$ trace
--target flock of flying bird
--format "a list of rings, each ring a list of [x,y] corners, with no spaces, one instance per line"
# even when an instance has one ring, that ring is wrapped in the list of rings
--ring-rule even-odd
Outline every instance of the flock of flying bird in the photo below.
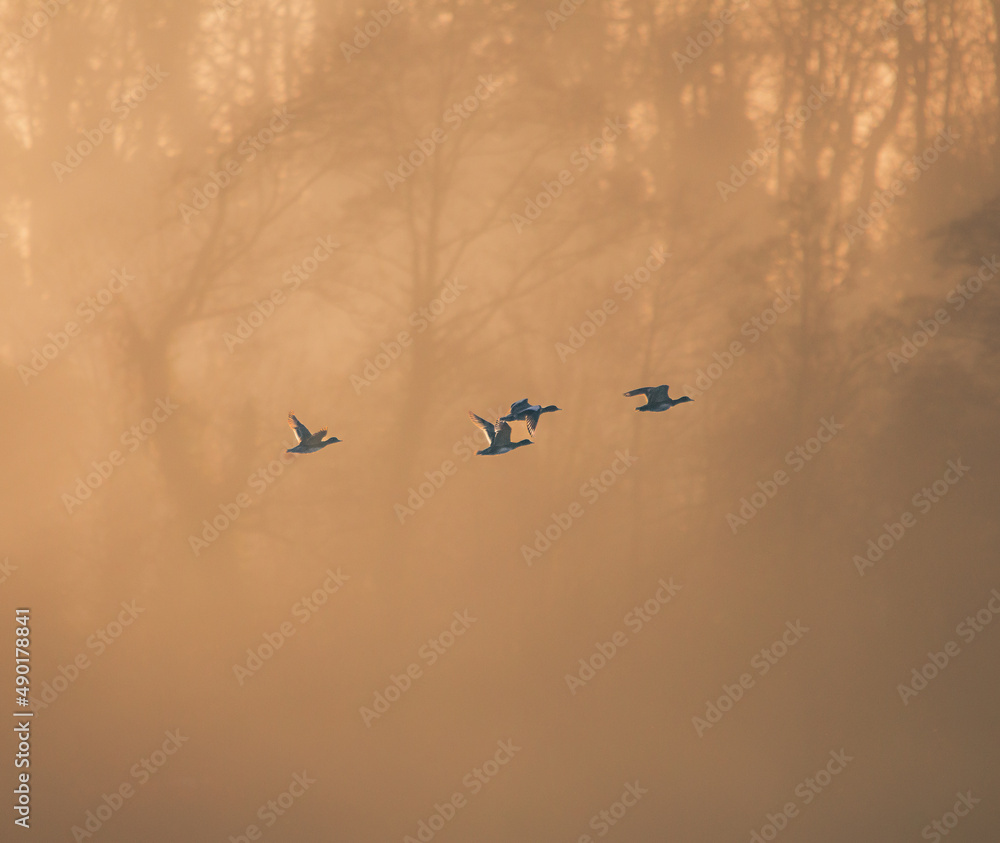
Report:
[[[530,438],[512,442],[510,422],[525,421],[529,437],[533,435],[542,414],[562,409],[554,405],[545,406],[533,405],[526,398],[511,404],[509,413],[491,423],[470,411],[469,416],[473,423],[482,429],[490,443],[487,448],[477,451],[477,455],[490,455],[503,454],[525,445],[534,444]],[[299,442],[295,447],[287,449],[286,453],[313,453],[328,445],[343,441],[335,437],[324,438],[328,432],[326,428],[313,433],[290,412],[288,422]],[[625,398],[644,394],[648,403],[635,407],[637,411],[662,412],[677,404],[692,401],[687,395],[673,400],[668,395],[669,385],[643,387],[624,393]]]

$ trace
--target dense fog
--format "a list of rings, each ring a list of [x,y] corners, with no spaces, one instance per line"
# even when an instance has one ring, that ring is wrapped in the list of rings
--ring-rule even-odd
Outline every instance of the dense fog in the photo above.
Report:
[[[998,524],[1000,336],[999,2],[982,0],[677,2],[631,0],[310,2],[11,0],[0,5],[0,339],[2,687],[14,727],[3,742],[4,839],[109,843],[308,841],[504,843],[702,841],[995,840],[1000,829]],[[496,425],[497,441],[531,442],[496,455],[469,412],[492,424],[522,398],[553,411]],[[342,441],[300,454],[288,416]],[[625,392],[669,384],[668,411],[638,413],[648,399]]]

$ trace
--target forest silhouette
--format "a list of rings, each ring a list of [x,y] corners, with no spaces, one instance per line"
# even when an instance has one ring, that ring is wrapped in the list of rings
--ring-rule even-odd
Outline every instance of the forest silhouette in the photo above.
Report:
[[[5,653],[15,653],[14,609],[30,609],[30,704],[10,709],[30,719],[30,768],[15,767],[18,735],[4,743],[7,793],[30,772],[28,839],[113,841],[470,841],[839,840],[994,839],[1000,824],[996,785],[1000,580],[997,576],[1000,347],[999,0],[563,2],[83,2],[10,0],[1,13],[0,381],[4,468],[0,585]],[[492,423],[521,399],[555,407],[529,436],[523,417],[509,420],[511,440],[534,443],[490,458],[470,412]],[[314,453],[297,453],[288,413],[342,441]],[[636,412],[646,399],[624,393],[662,385],[690,400],[663,412]],[[16,689],[13,654],[2,666],[4,687]]]

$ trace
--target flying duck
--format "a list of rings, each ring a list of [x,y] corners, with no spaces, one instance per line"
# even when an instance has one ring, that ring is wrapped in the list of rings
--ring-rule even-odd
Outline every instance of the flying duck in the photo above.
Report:
[[[328,445],[343,441],[335,437],[323,439],[327,432],[326,427],[312,434],[307,427],[298,420],[294,414],[290,412],[288,418],[288,424],[293,430],[299,443],[294,448],[286,449],[286,453],[313,453]]]
[[[661,412],[669,409],[676,404],[693,401],[691,397],[685,396],[672,400],[668,395],[669,385],[662,385],[655,387],[643,387],[624,393],[625,398],[641,394],[646,396],[647,404],[634,408],[638,411],[644,411]]]
[[[486,435],[490,443],[487,448],[477,451],[477,455],[486,455],[503,454],[521,446],[533,444],[530,439],[521,440],[516,442],[511,442],[511,427],[506,421],[500,420],[492,424],[470,411],[469,416],[473,423],[480,427]]]
[[[509,413],[498,420],[506,422],[517,421],[525,421],[529,435],[533,435],[541,414],[549,412],[558,411],[562,409],[554,405],[543,407],[539,405],[531,405],[527,399],[521,399],[511,405]]]

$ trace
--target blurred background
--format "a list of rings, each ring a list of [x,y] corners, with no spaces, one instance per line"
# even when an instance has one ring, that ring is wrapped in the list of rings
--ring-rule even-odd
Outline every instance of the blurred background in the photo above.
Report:
[[[997,2],[582,2],[91,2],[1,4],[0,343],[3,652],[13,653],[15,607],[31,608],[31,831],[14,831],[37,841],[373,841],[936,840],[995,840],[1000,821],[997,738],[1000,579],[997,570],[1000,188]],[[542,416],[531,447],[488,459],[467,411],[492,419],[521,397],[563,410]],[[289,455],[288,411],[344,440],[313,455]],[[637,413],[624,391],[663,384],[694,399],[663,413]],[[12,792],[16,743],[7,732],[3,782]],[[13,657],[4,657],[3,684],[15,714]]]

